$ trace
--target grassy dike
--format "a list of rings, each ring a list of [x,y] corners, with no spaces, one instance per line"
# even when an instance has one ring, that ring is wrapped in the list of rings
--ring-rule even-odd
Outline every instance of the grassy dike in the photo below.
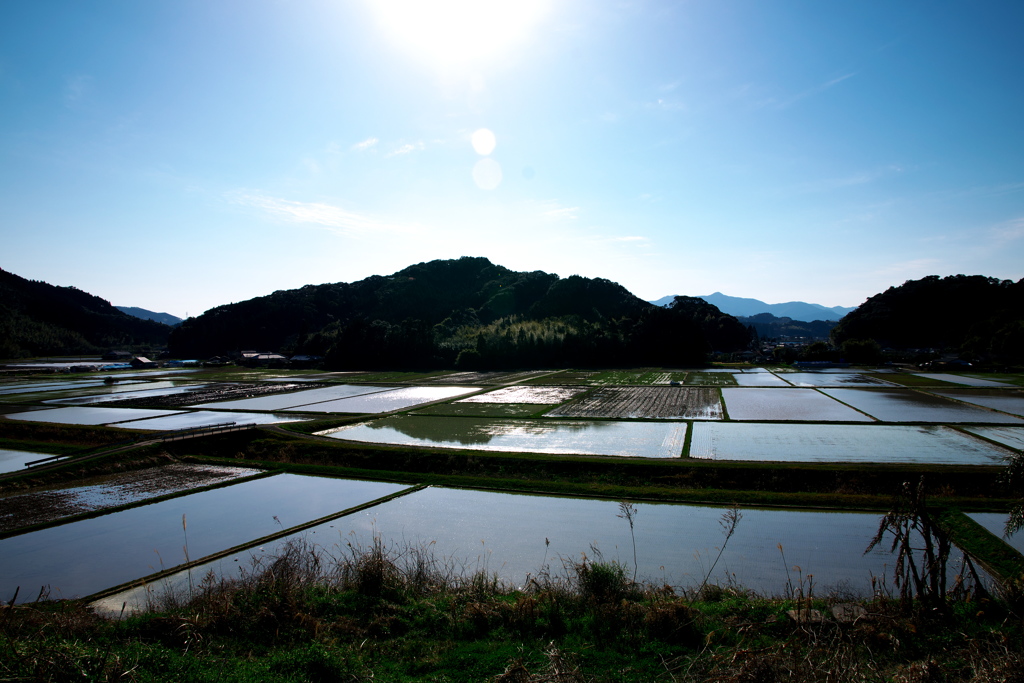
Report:
[[[189,681],[495,681],[507,683],[638,681],[936,681],[1018,681],[1024,668],[1024,591],[1021,558],[959,510],[1005,510],[1011,493],[998,486],[998,468],[749,463],[554,456],[345,444],[269,427],[137,448],[44,473],[28,474],[0,483],[0,494],[112,471],[132,470],[176,459],[242,465],[281,471],[512,491],[636,500],[885,511],[902,483],[925,476],[943,528],[991,572],[1006,579],[1003,591],[994,597],[954,591],[939,605],[900,601],[890,579],[881,577],[877,595],[852,607],[841,595],[818,595],[804,582],[783,598],[753,595],[737,587],[710,586],[682,595],[658,586],[633,584],[626,567],[593,559],[542,567],[533,581],[515,590],[482,573],[464,575],[420,548],[352,548],[348,556],[328,561],[297,545],[235,582],[205,581],[190,595],[172,597],[151,612],[113,620],[99,617],[78,600],[0,606],[0,680]],[[104,428],[80,428],[68,433],[80,445],[110,437]],[[22,439],[59,444],[61,436],[20,426]]]
[[[647,681],[1014,681],[1024,665],[1019,599],[978,601],[963,593],[928,609],[891,598],[884,593],[855,605],[816,595],[802,584],[790,599],[767,598],[713,585],[685,596],[654,586],[633,584],[622,565],[584,560],[550,568],[521,590],[507,589],[485,574],[460,574],[419,547],[389,550],[376,543],[329,563],[297,544],[237,582],[205,581],[188,595],[172,597],[151,612],[114,620],[100,618],[76,602],[43,603],[0,609],[0,676],[3,680],[180,681],[492,681],[505,683]]]

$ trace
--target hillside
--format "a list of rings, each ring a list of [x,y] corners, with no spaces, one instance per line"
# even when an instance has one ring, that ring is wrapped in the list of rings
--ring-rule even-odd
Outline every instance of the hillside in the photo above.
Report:
[[[738,317],[749,317],[764,313],[768,313],[779,318],[789,318],[795,321],[807,322],[822,321],[836,321],[855,309],[846,307],[828,307],[818,304],[795,301],[777,304],[769,304],[758,299],[729,296],[718,292],[712,294],[696,297],[702,299],[715,306],[724,313]],[[667,296],[650,303],[661,306],[671,303],[673,296]]]
[[[740,322],[754,328],[760,339],[787,339],[800,338],[818,340],[828,340],[831,332],[836,325],[836,321],[818,320],[809,322],[800,320],[795,320],[788,317],[777,317],[769,313],[762,313],[757,315],[745,317],[741,316],[736,317]]]
[[[838,344],[848,340],[873,339],[883,346],[899,349],[926,348],[958,352],[975,358],[996,360],[1002,362],[1019,362],[1024,356],[1024,279],[1016,282],[980,276],[955,275],[947,277],[929,276],[919,280],[911,280],[871,297],[855,311],[842,319],[832,332],[833,341]]]
[[[14,358],[30,356],[94,353],[113,348],[125,348],[144,345],[165,345],[170,328],[160,323],[140,319],[124,314],[105,300],[72,287],[58,287],[44,282],[28,280],[0,269],[0,358]]]
[[[702,362],[707,351],[743,349],[748,341],[747,329],[712,306],[679,305],[670,309],[661,309],[637,298],[620,285],[601,278],[566,277],[542,272],[515,272],[482,258],[464,258],[415,264],[389,276],[374,276],[355,282],[311,285],[216,308],[182,323],[170,336],[172,354],[197,357],[254,349],[327,355],[328,365],[336,368],[433,366],[488,367],[509,366],[520,367],[559,363],[574,365],[666,362],[670,364]]]

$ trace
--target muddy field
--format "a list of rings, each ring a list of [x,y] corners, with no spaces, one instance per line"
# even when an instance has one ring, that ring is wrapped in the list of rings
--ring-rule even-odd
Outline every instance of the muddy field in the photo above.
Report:
[[[695,419],[722,419],[723,415],[719,392],[715,388],[692,387],[622,387],[600,389],[589,395],[555,409],[546,415],[556,417],[633,418]]]
[[[559,404],[587,390],[581,387],[555,386],[525,386],[519,385],[499,389],[456,401],[460,403],[496,403],[519,404]]]
[[[0,498],[0,531],[7,531],[26,526],[54,521],[70,516],[136,502],[164,495],[212,485],[256,474],[260,471],[248,468],[207,465],[173,464],[164,466],[108,475],[80,482],[78,486],[32,492]]]

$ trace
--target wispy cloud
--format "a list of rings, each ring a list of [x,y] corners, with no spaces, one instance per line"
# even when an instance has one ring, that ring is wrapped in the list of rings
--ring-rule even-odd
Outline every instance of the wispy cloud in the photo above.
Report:
[[[64,90],[64,99],[66,104],[70,106],[81,102],[88,94],[92,90],[93,78],[88,75],[79,75],[66,79]]]
[[[268,196],[259,192],[242,190],[226,193],[225,198],[232,203],[258,210],[275,219],[291,223],[311,224],[323,227],[343,235],[352,236],[381,232],[410,233],[420,231],[418,226],[392,223],[369,215],[352,212],[331,204],[319,202],[303,202]]]
[[[384,156],[391,157],[408,154],[417,151],[423,151],[427,146],[421,141],[414,143],[401,145]]]
[[[924,258],[888,264],[871,272],[872,276],[884,276],[891,279],[902,278],[908,279],[919,278],[932,273],[938,269],[942,262],[941,260],[932,258]]]
[[[356,143],[351,146],[351,150],[354,151],[360,152],[368,150],[376,146],[379,141],[377,137],[370,137],[360,142]]]
[[[685,104],[677,100],[673,100],[662,98],[658,98],[656,101],[649,102],[644,105],[647,109],[655,109],[663,111],[685,111],[687,108]]]
[[[903,172],[904,168],[896,163],[887,166],[869,170],[859,171],[845,175],[831,178],[826,178],[797,185],[793,190],[799,193],[810,193],[827,191],[868,184],[891,175]]]
[[[990,231],[992,239],[996,246],[1004,246],[1008,244],[1024,238],[1024,216],[995,226]]]
[[[577,220],[580,207],[563,207],[557,201],[553,201],[542,202],[540,214],[542,218],[549,220]]]
[[[757,108],[765,108],[781,110],[788,108],[803,100],[824,92],[849,79],[857,75],[857,72],[852,72],[834,78],[790,96],[786,97],[770,97],[756,101],[753,105]],[[745,93],[749,88],[749,86],[743,86],[741,93]]]

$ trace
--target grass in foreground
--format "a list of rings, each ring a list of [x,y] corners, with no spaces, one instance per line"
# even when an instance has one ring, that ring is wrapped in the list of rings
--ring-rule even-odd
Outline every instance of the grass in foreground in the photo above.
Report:
[[[77,602],[43,603],[0,608],[0,677],[6,680],[189,681],[492,681],[523,683],[546,681],[984,681],[1007,680],[1024,665],[1019,600],[977,600],[963,591],[939,608],[926,610],[884,595],[845,608],[859,615],[845,621],[817,618],[840,600],[837,596],[813,596],[802,587],[788,599],[766,599],[732,587],[706,586],[697,594],[633,583],[625,566],[596,557],[565,561],[556,573],[546,568],[519,590],[510,588],[484,573],[465,575],[421,547],[385,548],[378,541],[367,548],[348,547],[340,558],[329,558],[296,544],[232,582],[209,577],[188,596],[169,596],[148,612],[116,621],[98,617]]]

